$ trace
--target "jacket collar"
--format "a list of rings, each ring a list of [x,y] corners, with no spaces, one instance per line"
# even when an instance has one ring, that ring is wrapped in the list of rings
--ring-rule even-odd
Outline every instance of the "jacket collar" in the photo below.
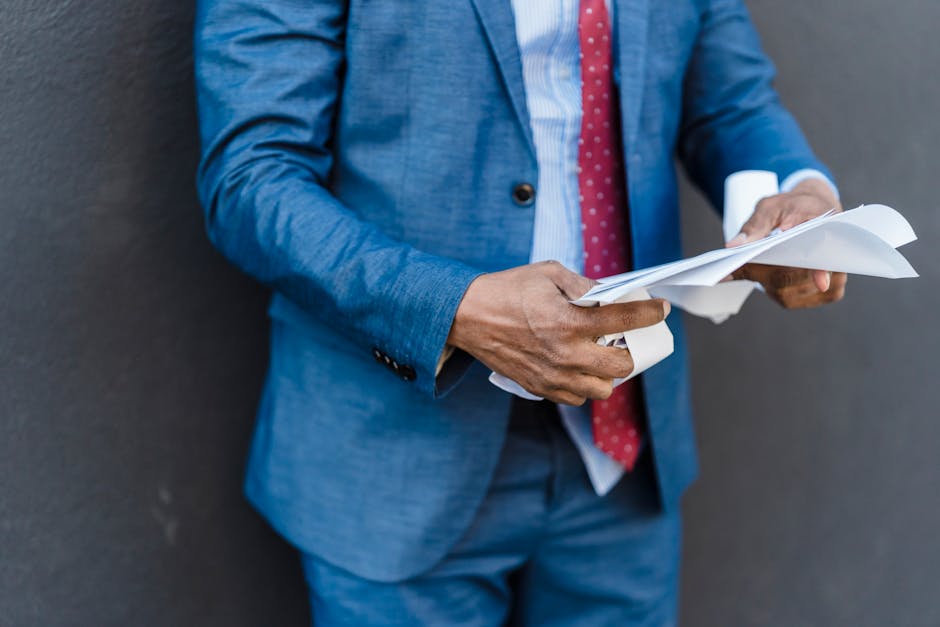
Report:
[[[625,148],[635,145],[639,126],[646,61],[649,0],[634,0],[624,1],[612,0],[618,68],[623,131]],[[516,34],[514,17],[510,0],[471,0],[492,50],[513,106],[531,152],[535,157],[535,151],[528,109],[526,103],[522,65]]]
[[[513,106],[524,133],[529,148],[534,159],[536,155],[529,114],[526,103],[522,65],[518,43],[516,36],[514,16],[510,0],[471,0],[494,55]]]

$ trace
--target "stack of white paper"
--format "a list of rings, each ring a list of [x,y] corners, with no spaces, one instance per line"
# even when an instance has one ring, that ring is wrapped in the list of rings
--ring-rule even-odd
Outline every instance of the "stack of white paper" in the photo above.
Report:
[[[691,258],[601,279],[596,286],[573,304],[587,307],[654,297],[663,298],[690,313],[720,323],[738,311],[758,284],[750,281],[723,281],[748,262],[892,278],[916,277],[917,273],[896,248],[915,240],[916,236],[909,223],[895,209],[882,205],[866,205],[843,213],[830,212],[783,232],[775,232],[763,239],[734,248],[714,250]],[[726,181],[724,230],[726,240],[730,240],[750,217],[760,199],[778,193],[776,173],[761,171],[745,171],[733,175]],[[665,323],[600,338],[597,343],[630,349],[636,367],[630,377],[614,382],[619,384],[653,366],[673,352],[673,336]],[[490,382],[505,390],[528,399],[539,400],[515,382],[495,372],[490,375]]]
[[[720,281],[748,262],[858,274],[887,278],[917,277],[917,273],[896,248],[917,239],[910,225],[896,210],[883,205],[867,205],[842,213],[830,212],[783,232],[777,232],[763,239],[734,248],[713,250],[691,258],[606,278],[574,303],[583,306],[611,303],[637,289],[644,288],[654,297],[664,298],[691,313],[720,322],[739,311],[755,284],[748,281]]]

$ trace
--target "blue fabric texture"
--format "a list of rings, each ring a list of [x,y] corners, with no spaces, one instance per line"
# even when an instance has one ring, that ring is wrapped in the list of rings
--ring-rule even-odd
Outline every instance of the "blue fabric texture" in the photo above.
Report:
[[[376,582],[357,576],[310,554],[302,556],[310,593],[313,625],[324,627],[343,625],[382,625],[539,626],[603,625],[667,627],[676,624],[679,560],[681,540],[679,512],[660,508],[650,456],[642,455],[635,470],[602,499],[596,496],[577,451],[561,424],[553,404],[516,400],[507,437],[492,483],[472,525],[441,561],[421,575],[398,582]]]
[[[506,432],[510,397],[486,382],[487,369],[459,353],[436,379],[434,373],[460,299],[476,275],[528,263],[532,242],[533,208],[513,203],[514,186],[539,180],[509,0],[471,0],[443,3],[408,0],[200,0],[197,11],[195,59],[202,151],[197,183],[211,240],[235,265],[273,289],[271,358],[249,462],[246,494],[277,530],[301,549],[359,575],[390,582],[424,571],[446,554],[472,522],[492,477]],[[674,155],[718,207],[726,175],[749,167],[775,170],[781,178],[804,167],[824,171],[772,88],[773,66],[763,54],[742,0],[683,0],[667,3],[615,1],[617,75],[620,86],[635,268],[672,261],[681,255]],[[697,472],[683,331],[677,315],[668,322],[676,338],[676,353],[642,376],[661,505],[672,510]],[[407,382],[373,359],[373,349],[416,371]]]

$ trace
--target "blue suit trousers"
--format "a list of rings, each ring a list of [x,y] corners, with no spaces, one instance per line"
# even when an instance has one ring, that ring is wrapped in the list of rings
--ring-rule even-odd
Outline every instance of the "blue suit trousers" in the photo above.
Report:
[[[552,404],[515,400],[509,430],[490,489],[467,532],[443,559],[421,574],[399,581],[383,582],[363,578],[310,554],[303,556],[315,626],[338,625],[512,625],[565,626],[576,625],[661,626],[676,625],[681,520],[675,508],[665,510],[660,506],[649,446],[645,448],[637,468],[604,497],[596,496],[582,463]]]

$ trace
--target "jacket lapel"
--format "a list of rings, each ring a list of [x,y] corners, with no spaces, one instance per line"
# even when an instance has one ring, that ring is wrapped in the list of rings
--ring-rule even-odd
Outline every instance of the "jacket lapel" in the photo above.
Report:
[[[649,20],[649,0],[636,0],[622,1],[614,0],[616,4],[615,9],[617,56],[619,64],[620,91],[625,157],[629,159],[629,151],[635,147],[638,132],[646,70],[647,39]]]
[[[471,0],[491,47],[516,114],[521,125],[529,148],[534,158],[535,151],[528,110],[526,104],[522,66],[515,28],[514,18],[510,0]]]

